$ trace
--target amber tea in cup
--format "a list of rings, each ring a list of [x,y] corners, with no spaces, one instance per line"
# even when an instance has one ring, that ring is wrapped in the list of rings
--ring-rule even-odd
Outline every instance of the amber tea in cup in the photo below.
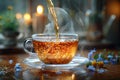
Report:
[[[59,36],[59,40],[58,38],[57,40],[55,35],[39,34],[33,34],[32,37],[32,41],[34,49],[37,55],[42,62],[46,64],[66,64],[70,62],[72,60],[76,53],[78,45],[78,35],[76,34],[60,34]]]

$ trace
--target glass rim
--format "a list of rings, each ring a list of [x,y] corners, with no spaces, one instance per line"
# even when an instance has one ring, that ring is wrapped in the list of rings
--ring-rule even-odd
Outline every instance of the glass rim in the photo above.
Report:
[[[60,33],[59,36],[73,36],[78,37],[78,34],[74,33]],[[54,34],[33,34],[32,37],[33,38],[40,36],[43,36],[41,37],[46,36],[57,36]]]

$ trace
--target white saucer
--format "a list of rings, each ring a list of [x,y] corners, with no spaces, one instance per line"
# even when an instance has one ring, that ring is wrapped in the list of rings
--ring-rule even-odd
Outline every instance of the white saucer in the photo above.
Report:
[[[34,58],[27,57],[29,58],[25,58],[23,62],[24,63],[29,66],[33,67],[34,68],[42,68],[43,62],[40,61],[38,57]]]
[[[59,70],[64,69],[69,69],[77,67],[85,64],[89,61],[88,58],[84,57],[75,56],[71,62],[67,64],[45,64],[42,62],[37,58],[35,60],[31,61],[29,59],[29,62],[25,60],[28,60],[26,59],[25,58],[24,63],[28,65],[29,66],[34,67],[32,68],[46,69],[53,70],[57,70],[61,69]]]

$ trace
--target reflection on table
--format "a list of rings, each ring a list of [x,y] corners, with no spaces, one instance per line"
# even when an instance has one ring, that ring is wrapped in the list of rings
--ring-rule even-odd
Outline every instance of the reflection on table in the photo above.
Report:
[[[23,60],[28,57],[30,56],[28,54],[24,52],[20,52],[20,53],[16,51],[17,52],[9,53],[9,52],[2,54],[0,54],[0,79],[3,80],[97,80],[95,79],[102,80],[100,79],[105,80],[119,80],[120,78],[119,73],[120,75],[120,65],[118,64],[114,64],[116,65],[109,64],[105,65],[106,69],[106,71],[102,73],[95,72],[93,71],[89,71],[86,67],[86,65],[79,66],[68,70],[53,70],[39,69],[31,67],[23,63]],[[21,69],[23,70],[19,71],[19,69],[16,73],[15,68],[16,63],[20,63]],[[83,50],[81,56],[87,56],[88,50]],[[113,49],[112,51],[118,52],[120,50],[117,50]],[[97,52],[103,51],[99,49],[98,48]]]

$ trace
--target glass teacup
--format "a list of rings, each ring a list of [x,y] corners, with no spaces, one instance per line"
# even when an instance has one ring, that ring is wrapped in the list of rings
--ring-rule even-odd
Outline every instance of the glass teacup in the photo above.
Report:
[[[57,39],[56,40],[56,35],[54,34],[33,34],[32,37],[32,39],[29,39],[29,38],[24,42],[24,46],[28,44],[29,41],[33,42],[30,44],[33,45],[33,48],[35,52],[40,60],[41,61],[46,64],[66,64],[70,62],[70,60],[71,62],[76,53],[78,45],[78,35],[76,34],[59,34],[59,38]],[[27,49],[27,48],[24,47],[25,50],[32,53],[32,51]]]

